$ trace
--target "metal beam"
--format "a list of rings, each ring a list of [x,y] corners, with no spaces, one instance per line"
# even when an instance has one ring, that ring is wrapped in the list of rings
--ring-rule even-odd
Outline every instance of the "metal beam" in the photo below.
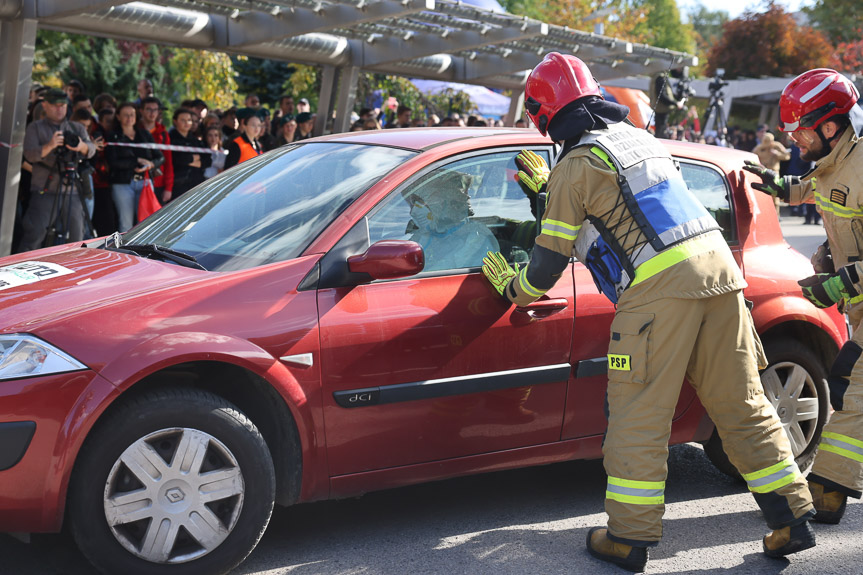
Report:
[[[43,19],[59,18],[82,13],[93,12],[119,5],[128,3],[131,0],[26,0],[24,4],[23,16],[26,18]]]
[[[0,144],[0,159],[0,228],[0,256],[11,254],[12,241],[23,155],[23,144],[28,106],[37,28],[37,21],[30,19],[19,19],[11,21],[0,21],[0,105]]]
[[[524,107],[523,108],[524,100],[524,91],[519,91],[513,90],[510,101],[510,108],[504,120],[506,126],[514,126],[516,120],[522,118]]]
[[[332,114],[334,99],[333,97],[336,83],[336,74],[337,70],[335,66],[322,66],[321,87],[319,94],[318,107],[313,134],[318,135],[323,135],[327,133],[327,123]]]
[[[465,58],[465,83],[473,83],[480,79],[491,76],[506,75],[533,69],[543,58],[532,52],[515,52],[507,56],[488,53],[477,53],[476,58]]]
[[[516,25],[497,28],[487,28],[483,30],[458,30],[447,32],[445,28],[438,34],[407,32],[401,37],[382,37],[370,42],[366,42],[362,54],[357,55],[363,61],[354,63],[364,67],[380,66],[394,62],[410,60],[442,53],[452,53],[543,36],[548,33],[548,25],[542,22],[526,20]]]
[[[348,131],[350,124],[350,116],[356,100],[356,96],[359,72],[359,67],[351,66],[342,69],[340,75],[339,90],[335,121],[333,127],[333,133],[340,133]]]
[[[243,12],[228,20],[228,46],[235,47],[277,41],[283,38],[315,32],[322,32],[366,22],[372,22],[389,18],[397,18],[435,9],[435,0],[406,0],[402,1],[378,0],[361,7],[343,4],[321,4],[319,9],[313,9],[297,7],[288,12],[279,11],[275,14],[256,11]]]

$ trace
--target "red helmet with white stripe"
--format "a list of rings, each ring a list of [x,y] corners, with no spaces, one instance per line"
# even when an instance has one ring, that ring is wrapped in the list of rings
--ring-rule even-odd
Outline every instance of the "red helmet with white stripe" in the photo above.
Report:
[[[784,132],[794,132],[798,130],[813,130],[831,117],[848,113],[859,99],[859,94],[855,86],[843,75],[832,69],[821,68],[808,71],[793,79],[785,88],[780,99],[780,116],[781,122],[779,129]]]
[[[574,56],[551,52],[531,71],[525,86],[525,106],[528,116],[544,137],[547,133],[548,127],[554,117],[564,106],[582,97],[593,95],[602,97],[600,87],[583,61]]]

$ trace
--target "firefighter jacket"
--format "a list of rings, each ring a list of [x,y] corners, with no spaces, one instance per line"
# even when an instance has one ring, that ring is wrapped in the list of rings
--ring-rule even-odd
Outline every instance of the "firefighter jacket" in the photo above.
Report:
[[[552,169],[548,184],[548,203],[531,260],[507,286],[504,295],[518,305],[524,305],[540,297],[551,288],[568,263],[583,226],[596,228],[600,239],[591,241],[594,253],[601,260],[600,269],[616,256],[621,268],[620,278],[612,277],[612,287],[597,284],[610,299],[626,298],[630,304],[647,302],[666,297],[703,298],[743,289],[746,283],[716,223],[688,190],[666,149],[646,131],[621,123],[604,130],[586,132]],[[596,279],[598,271],[583,260]]]
[[[821,213],[834,264],[837,270],[846,264],[863,260],[863,167],[863,146],[859,145],[861,138],[855,132],[852,126],[848,126],[831,153],[817,161],[813,170],[801,181],[790,186],[789,203],[793,205],[803,203],[815,203],[817,210]],[[858,296],[845,303],[845,311],[849,314],[852,326],[855,330],[863,317],[863,296]]]

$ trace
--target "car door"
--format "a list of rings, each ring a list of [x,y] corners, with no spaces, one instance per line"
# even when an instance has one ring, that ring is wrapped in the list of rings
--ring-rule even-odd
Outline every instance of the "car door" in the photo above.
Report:
[[[573,289],[570,272],[537,303],[519,310],[499,296],[479,271],[486,251],[501,251],[511,264],[528,262],[535,238],[535,221],[530,202],[514,179],[516,149],[499,149],[461,155],[430,165],[396,188],[348,233],[321,262],[323,271],[381,240],[412,240],[422,245],[425,256],[425,271],[412,277],[361,285],[321,287],[318,291],[322,352],[322,375],[325,426],[331,475],[340,475],[517,448],[559,440],[565,400],[573,320]],[[548,159],[549,149],[536,149]]]

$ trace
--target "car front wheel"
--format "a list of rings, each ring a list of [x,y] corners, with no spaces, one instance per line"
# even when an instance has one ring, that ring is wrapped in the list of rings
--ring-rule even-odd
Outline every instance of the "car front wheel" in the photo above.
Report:
[[[826,383],[827,369],[812,350],[797,340],[787,339],[765,341],[765,351],[769,361],[768,367],[760,373],[765,395],[775,408],[791,444],[792,452],[801,471],[805,473],[813,463],[821,433],[829,412],[829,393]],[[740,477],[739,473],[729,460],[723,449],[721,439],[715,429],[712,436],[704,445],[705,452],[712,463],[721,471],[733,477]]]
[[[78,545],[90,561],[104,573],[202,575],[226,573],[242,561],[256,545],[268,524],[274,503],[275,477],[269,449],[253,423],[231,403],[205,391],[167,388],[126,401],[100,424],[85,444],[70,485],[70,527]]]

